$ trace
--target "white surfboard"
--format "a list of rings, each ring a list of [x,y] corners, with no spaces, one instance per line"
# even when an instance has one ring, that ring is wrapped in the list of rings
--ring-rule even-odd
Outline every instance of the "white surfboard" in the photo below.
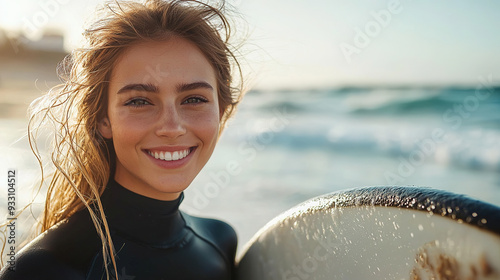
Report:
[[[238,280],[368,279],[500,279],[500,208],[489,204],[451,193],[427,188],[407,187],[372,187],[338,192],[318,197],[305,202],[276,217],[257,233],[245,247],[238,259]]]

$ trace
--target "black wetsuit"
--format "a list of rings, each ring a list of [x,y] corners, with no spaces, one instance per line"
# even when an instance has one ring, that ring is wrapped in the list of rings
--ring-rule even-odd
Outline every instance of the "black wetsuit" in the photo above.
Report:
[[[183,198],[182,194],[176,201],[161,201],[145,197],[129,191],[112,180],[108,185],[101,199],[104,207],[116,253],[118,279],[129,280],[149,279],[153,280],[168,279],[232,279],[234,272],[234,260],[237,242],[234,230],[226,223],[216,220],[193,217],[177,210]],[[17,254],[15,271],[8,270],[6,266],[0,274],[0,280],[23,279],[48,279],[52,280],[107,279],[103,265],[102,244],[86,209],[74,214],[66,221],[60,223],[38,237]],[[110,265],[111,279],[115,279],[113,269]]]

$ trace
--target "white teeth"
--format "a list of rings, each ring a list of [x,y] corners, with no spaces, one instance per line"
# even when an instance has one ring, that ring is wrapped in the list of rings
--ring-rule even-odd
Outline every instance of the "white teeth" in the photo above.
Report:
[[[162,151],[158,152],[154,152],[148,151],[148,153],[152,156],[157,159],[168,161],[173,161],[182,159],[188,156],[191,150],[189,149],[185,149],[187,150],[180,151],[176,151],[172,153],[170,152],[165,151],[165,152]]]
[[[168,152],[165,152],[165,156],[164,160],[171,161],[172,159],[172,153]]]
[[[173,161],[174,160],[178,160],[179,158],[179,152],[177,151],[175,151],[172,156]]]

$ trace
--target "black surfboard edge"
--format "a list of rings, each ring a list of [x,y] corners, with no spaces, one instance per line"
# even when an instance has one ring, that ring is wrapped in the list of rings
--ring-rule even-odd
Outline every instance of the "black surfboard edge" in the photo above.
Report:
[[[287,220],[306,215],[335,208],[352,207],[392,207],[426,212],[455,220],[487,231],[500,237],[500,207],[459,194],[428,187],[412,186],[370,186],[337,191],[312,198],[301,203],[280,214],[271,220],[259,230],[254,235],[243,247],[237,258],[238,264],[249,250],[266,232]]]
[[[472,225],[496,234],[500,236],[500,207],[459,194],[437,189],[427,187],[405,186],[375,186],[371,187],[364,187],[338,191],[313,198],[306,201],[294,207],[276,218],[282,219],[286,216],[292,215],[294,216],[307,212],[313,212],[319,210],[325,210],[336,207],[349,207],[372,206],[394,207],[417,210],[439,215],[445,217],[450,218],[458,222]]]

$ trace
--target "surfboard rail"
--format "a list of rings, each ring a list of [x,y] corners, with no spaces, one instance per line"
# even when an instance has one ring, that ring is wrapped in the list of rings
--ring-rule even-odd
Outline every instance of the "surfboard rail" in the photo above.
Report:
[[[351,189],[332,193],[313,198],[292,208],[276,217],[260,230],[246,245],[238,259],[238,279],[368,279],[442,279],[487,279],[500,279],[500,207],[458,194],[435,189],[418,187],[383,186]]]

